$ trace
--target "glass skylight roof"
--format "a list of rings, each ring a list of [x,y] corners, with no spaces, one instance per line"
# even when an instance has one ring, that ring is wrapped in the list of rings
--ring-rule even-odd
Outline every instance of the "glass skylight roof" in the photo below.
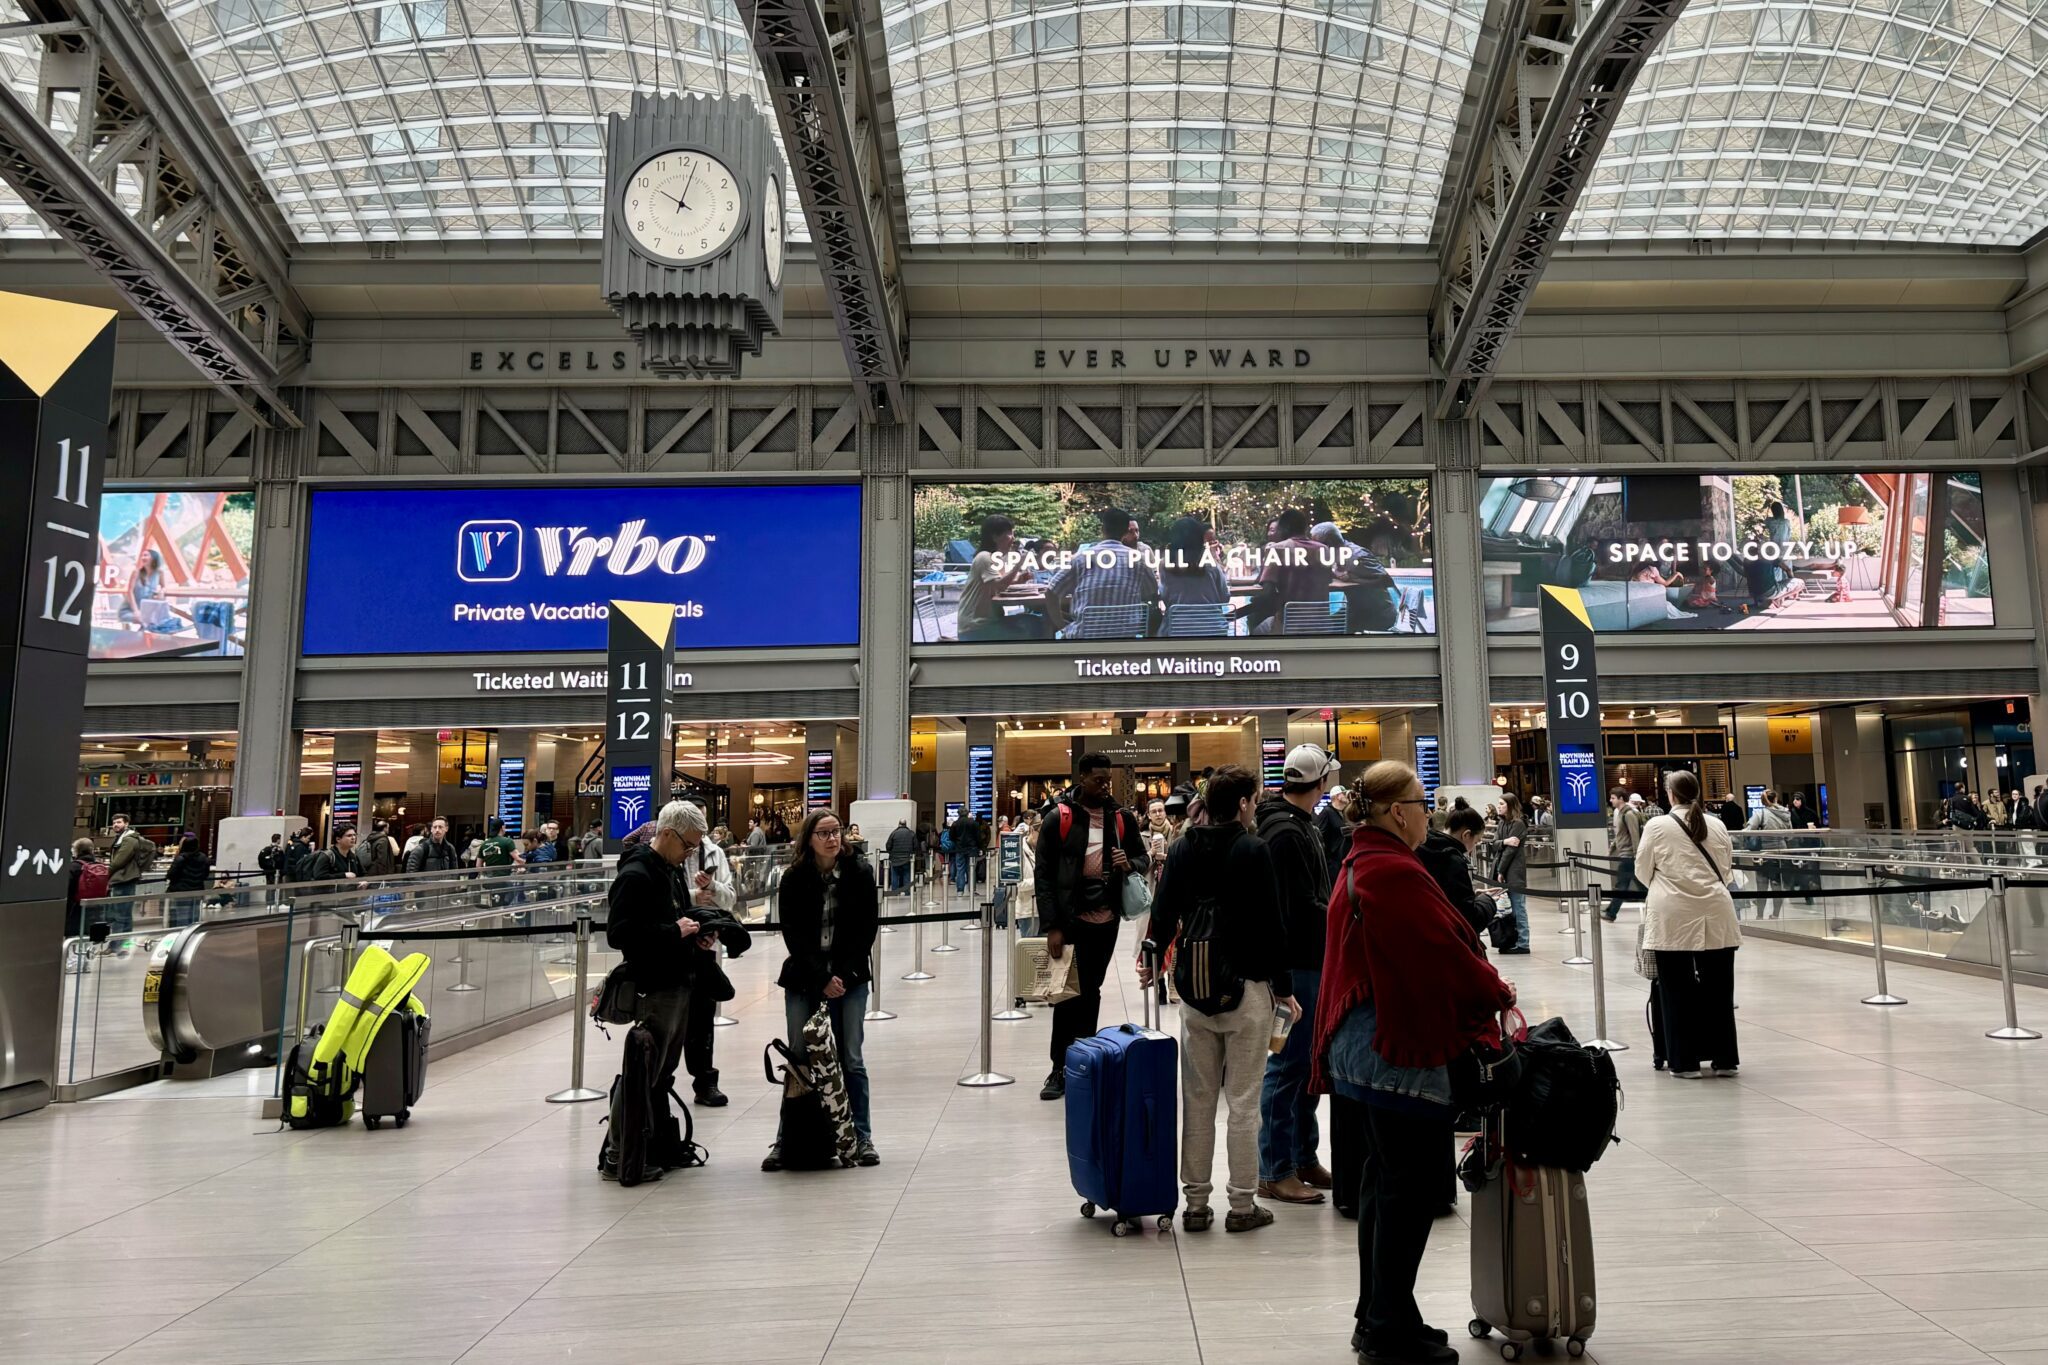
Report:
[[[2048,225],[2048,155],[2047,2],[2037,0],[1693,0],[1641,75],[1567,232],[1572,238],[1796,238],[2017,246]]]
[[[1370,243],[1425,243],[1446,169],[1483,0],[1266,0],[1154,3],[1130,0],[882,0],[910,236],[917,242],[1119,239],[1297,239]]]
[[[164,0],[165,12],[299,240],[305,241],[426,238],[596,238],[603,232],[603,119],[626,107],[634,90],[746,94],[765,96],[748,36],[729,0]]]

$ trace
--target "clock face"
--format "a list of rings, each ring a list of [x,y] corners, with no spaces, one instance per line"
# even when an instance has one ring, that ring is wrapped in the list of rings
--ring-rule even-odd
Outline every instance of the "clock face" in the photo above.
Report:
[[[768,282],[771,288],[779,289],[782,280],[785,244],[784,239],[783,193],[779,178],[771,175],[767,177],[763,209],[763,251]]]
[[[628,235],[644,252],[673,261],[693,262],[717,255],[733,243],[745,219],[739,179],[729,166],[707,153],[679,148],[656,155],[637,168],[629,178],[621,200],[621,218]]]

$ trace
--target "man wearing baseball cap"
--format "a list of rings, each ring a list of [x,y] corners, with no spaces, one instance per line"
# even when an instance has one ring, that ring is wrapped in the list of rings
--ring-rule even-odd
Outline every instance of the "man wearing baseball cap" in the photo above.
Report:
[[[1281,913],[1286,923],[1286,965],[1291,971],[1295,996],[1306,1019],[1297,1021],[1280,1052],[1268,1057],[1261,1097],[1259,1197],[1287,1204],[1322,1204],[1333,1177],[1320,1160],[1316,1099],[1307,1089],[1314,1031],[1298,1025],[1313,1022],[1324,953],[1326,909],[1331,893],[1328,865],[1314,817],[1322,793],[1338,779],[1339,767],[1319,746],[1302,743],[1287,753],[1280,793],[1267,795],[1258,807],[1258,836],[1266,843],[1275,869]]]

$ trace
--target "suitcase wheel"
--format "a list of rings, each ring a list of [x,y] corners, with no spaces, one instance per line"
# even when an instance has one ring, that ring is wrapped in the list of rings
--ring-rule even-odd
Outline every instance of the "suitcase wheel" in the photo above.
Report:
[[[1128,1236],[1136,1224],[1128,1221],[1120,1220],[1112,1224],[1112,1235],[1119,1238]]]
[[[1475,1318],[1468,1322],[1468,1334],[1475,1339],[1484,1339],[1491,1335],[1491,1325],[1483,1319]]]
[[[1584,1339],[1577,1337],[1567,1339],[1566,1350],[1569,1357],[1576,1359],[1583,1357],[1586,1349]]]
[[[371,1116],[365,1115],[363,1120],[366,1129],[374,1131],[380,1126],[380,1119]]]
[[[1157,1221],[1158,1229],[1162,1234],[1170,1232],[1173,1226],[1173,1214],[1162,1214]]]
[[[1090,1201],[1084,1201],[1080,1207],[1081,1217],[1092,1219],[1095,1215],[1097,1210],[1095,1205]]]
[[[405,1127],[409,1119],[409,1111],[399,1114],[395,1119],[395,1123],[397,1127],[401,1129]]]
[[[1519,1360],[1523,1353],[1523,1347],[1518,1343],[1511,1341],[1507,1341],[1502,1343],[1499,1349],[1503,1359],[1510,1362]]]

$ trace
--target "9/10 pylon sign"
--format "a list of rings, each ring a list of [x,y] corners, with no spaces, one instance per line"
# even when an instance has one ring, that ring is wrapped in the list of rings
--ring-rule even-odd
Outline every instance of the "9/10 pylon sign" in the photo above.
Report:
[[[668,798],[673,768],[673,716],[672,693],[674,604],[616,601],[610,602],[605,747],[607,767],[606,850],[618,853],[627,834],[657,814]]]
[[[114,311],[0,292],[0,458],[10,488],[0,503],[0,546],[12,573],[0,578],[0,708],[5,708],[0,737],[0,1118],[39,1107],[54,1098],[62,948],[86,664],[91,641],[102,467],[105,458],[115,337]]]
[[[1600,717],[1595,649],[1596,635],[1579,590],[1544,585],[1540,602],[1546,718],[1552,758],[1553,790],[1556,794],[1556,824],[1561,828],[1603,828]]]

